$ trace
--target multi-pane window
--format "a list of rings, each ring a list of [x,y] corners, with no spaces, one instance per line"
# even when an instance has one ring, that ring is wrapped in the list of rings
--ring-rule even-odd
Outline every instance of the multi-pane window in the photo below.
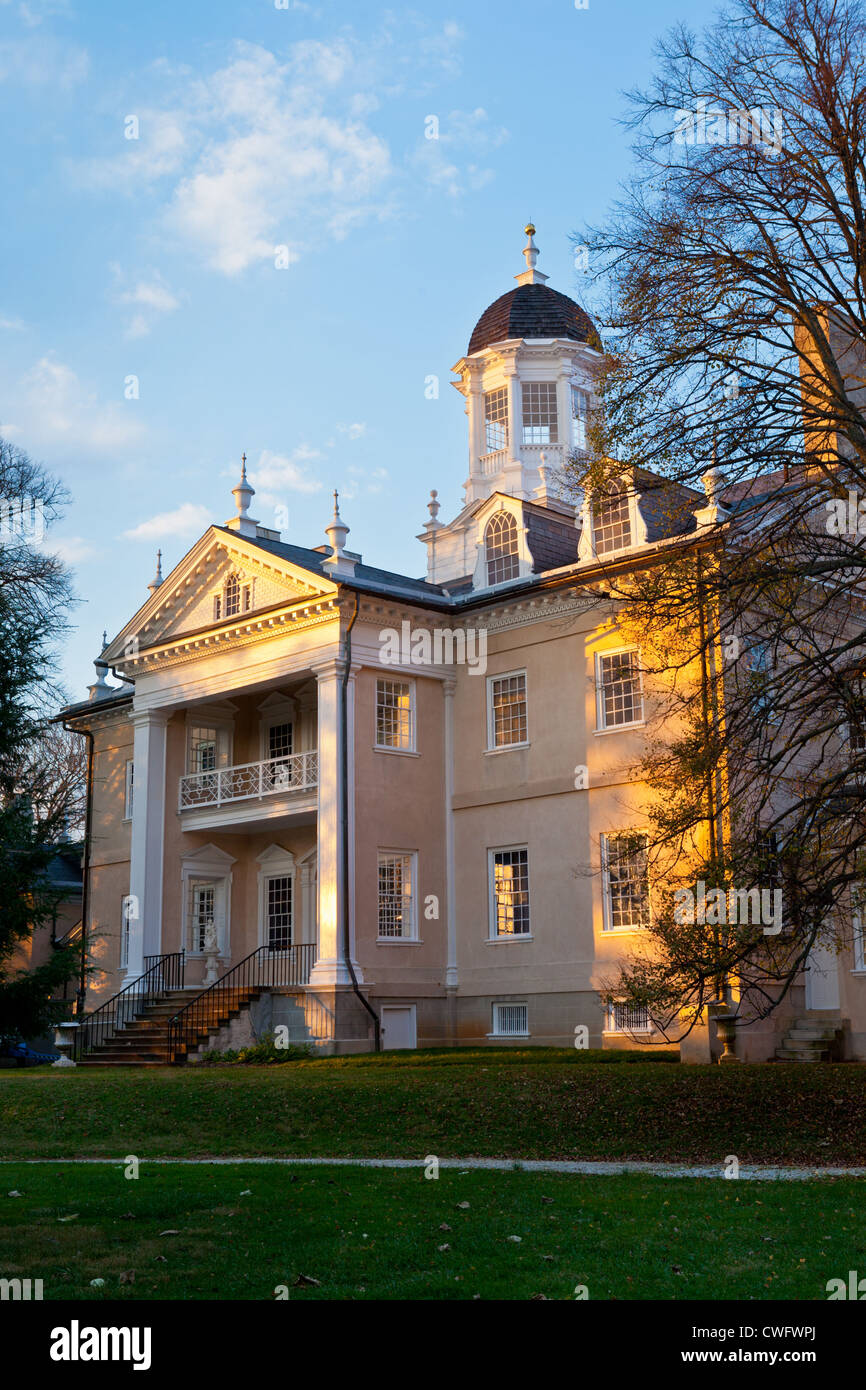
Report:
[[[286,759],[292,755],[293,747],[293,727],[291,721],[272,725],[268,728],[268,759]]]
[[[572,440],[574,448],[581,451],[586,451],[588,443],[589,396],[587,392],[572,385],[571,390],[572,424]]]
[[[196,773],[208,772],[216,769],[217,763],[217,729],[200,726],[191,726],[189,736],[189,773]]]
[[[292,944],[292,897],[293,881],[291,875],[270,877],[266,880],[267,946],[270,951],[286,951]]]
[[[250,610],[252,606],[252,587],[249,583],[242,586],[242,608],[245,613]]]
[[[414,751],[415,738],[413,696],[413,688],[410,682],[379,678],[377,682],[376,695],[376,746],[380,748]]]
[[[604,902],[605,908],[604,930],[634,930],[648,925],[650,905],[647,857],[647,836],[639,833],[604,834],[601,839]]]
[[[624,1033],[645,1032],[650,1030],[650,1021],[647,1008],[618,1002],[608,1006],[606,1031],[613,1033]]]
[[[598,728],[606,729],[629,725],[641,721],[643,717],[643,701],[638,649],[598,655]]]
[[[488,679],[488,716],[489,748],[502,748],[526,743],[528,738],[526,673],[521,672]]]
[[[411,853],[380,852],[378,856],[378,937],[392,939],[412,939],[415,934],[415,856]]]
[[[235,575],[231,575],[226,582],[224,593],[224,608],[226,618],[236,615],[240,612],[241,598],[241,588],[239,578]]]
[[[133,813],[134,785],[134,764],[132,760],[127,760],[125,767],[125,793],[124,820],[132,819]]]
[[[507,937],[530,934],[530,922],[528,852],[526,848],[500,849],[491,851],[492,889],[493,894],[492,911],[492,937]]]
[[[485,440],[487,452],[493,452],[508,448],[508,388],[504,387],[484,393]]]
[[[487,566],[487,583],[492,586],[519,576],[519,552],[517,526],[514,516],[509,512],[498,512],[492,517],[485,530],[485,551]]]
[[[492,1007],[493,1017],[493,1024],[492,1031],[494,1036],[503,1037],[529,1037],[528,1024],[528,1006],[526,1002],[520,1003],[494,1003]]]
[[[557,418],[556,382],[525,382],[522,387],[522,407],[523,443],[529,445],[540,445],[558,442]]]
[[[188,935],[189,949],[200,954],[205,948],[209,926],[216,925],[216,883],[193,880],[190,883],[190,900],[188,920]]]
[[[613,483],[607,491],[595,495],[592,502],[594,547],[596,554],[600,556],[612,553],[632,545],[632,535],[629,494],[625,484]]]

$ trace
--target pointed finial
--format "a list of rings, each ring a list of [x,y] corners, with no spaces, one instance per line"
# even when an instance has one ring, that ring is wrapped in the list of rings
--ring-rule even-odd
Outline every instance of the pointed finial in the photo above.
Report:
[[[535,226],[531,220],[526,225],[524,230],[527,237],[527,241],[522,253],[526,263],[526,269],[519,275],[515,277],[519,285],[539,283],[544,283],[548,277],[537,270],[536,265],[539,251],[533,239],[536,231]]]
[[[242,481],[246,481],[246,465],[247,457],[244,451],[242,454]]]
[[[107,636],[107,630],[104,629],[102,636],[102,651],[104,651],[108,645]]]
[[[324,561],[324,565],[329,573],[335,576],[354,574],[356,560],[344,552],[345,541],[350,529],[340,517],[339,508],[339,494],[335,488],[333,495],[334,499],[334,511],[333,518],[325,530],[326,535],[332,548],[332,554]]]
[[[161,565],[162,552],[160,548],[157,553],[157,565],[155,577],[148,586],[149,592],[153,595],[163,582],[162,568]]]
[[[232,491],[237,510],[237,515],[229,520],[226,525],[241,535],[253,538],[257,535],[258,522],[249,515],[249,506],[252,499],[255,495],[255,490],[248,481],[246,468],[247,456],[243,452],[242,457],[242,472],[241,479]]]
[[[334,502],[334,520],[337,521],[340,519],[339,512],[339,506],[338,501],[339,495],[337,490],[335,489],[333,494]]]
[[[431,489],[430,496],[431,500],[427,503],[432,522],[436,523],[440,507],[438,500],[438,493],[436,489]]]

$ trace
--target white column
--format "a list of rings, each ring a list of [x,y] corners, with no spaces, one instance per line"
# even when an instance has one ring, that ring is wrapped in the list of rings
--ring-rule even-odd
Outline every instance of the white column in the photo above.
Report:
[[[132,715],[134,730],[134,774],[130,872],[129,945],[126,983],[131,983],[144,972],[144,956],[160,954],[161,946],[165,805],[166,729],[169,714],[163,711],[133,711]]]
[[[458,981],[454,827],[453,801],[454,784],[454,698],[457,680],[448,677],[443,684],[445,706],[444,710],[445,802],[445,854],[447,950],[445,984],[447,989],[457,989]]]
[[[341,817],[342,804],[340,698],[342,662],[334,660],[315,668],[318,688],[318,777],[317,852],[318,910],[317,958],[310,977],[310,985],[315,986],[351,985],[351,978],[345,958],[342,936],[343,901],[343,859]],[[353,761],[352,729],[353,725],[354,681],[350,675],[347,689],[350,769]],[[350,870],[352,866],[351,846],[354,838],[354,812],[350,772],[348,809],[350,857]],[[349,919],[351,940],[354,890],[350,871]],[[353,957],[353,963],[358,981],[363,977]]]

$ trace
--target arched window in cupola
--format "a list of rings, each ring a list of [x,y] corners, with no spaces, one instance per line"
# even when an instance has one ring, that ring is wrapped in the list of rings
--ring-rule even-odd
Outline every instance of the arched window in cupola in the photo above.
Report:
[[[492,517],[485,530],[485,553],[487,565],[487,581],[489,585],[495,585],[519,576],[518,532],[514,516],[509,512],[499,512]]]

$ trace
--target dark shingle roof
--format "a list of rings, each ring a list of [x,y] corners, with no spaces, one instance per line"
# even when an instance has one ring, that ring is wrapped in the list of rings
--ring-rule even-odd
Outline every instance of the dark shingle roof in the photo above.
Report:
[[[493,343],[511,338],[568,338],[597,345],[598,336],[590,318],[573,300],[541,283],[532,283],[514,288],[495,301],[484,311],[473,330],[468,349],[470,355]]]

